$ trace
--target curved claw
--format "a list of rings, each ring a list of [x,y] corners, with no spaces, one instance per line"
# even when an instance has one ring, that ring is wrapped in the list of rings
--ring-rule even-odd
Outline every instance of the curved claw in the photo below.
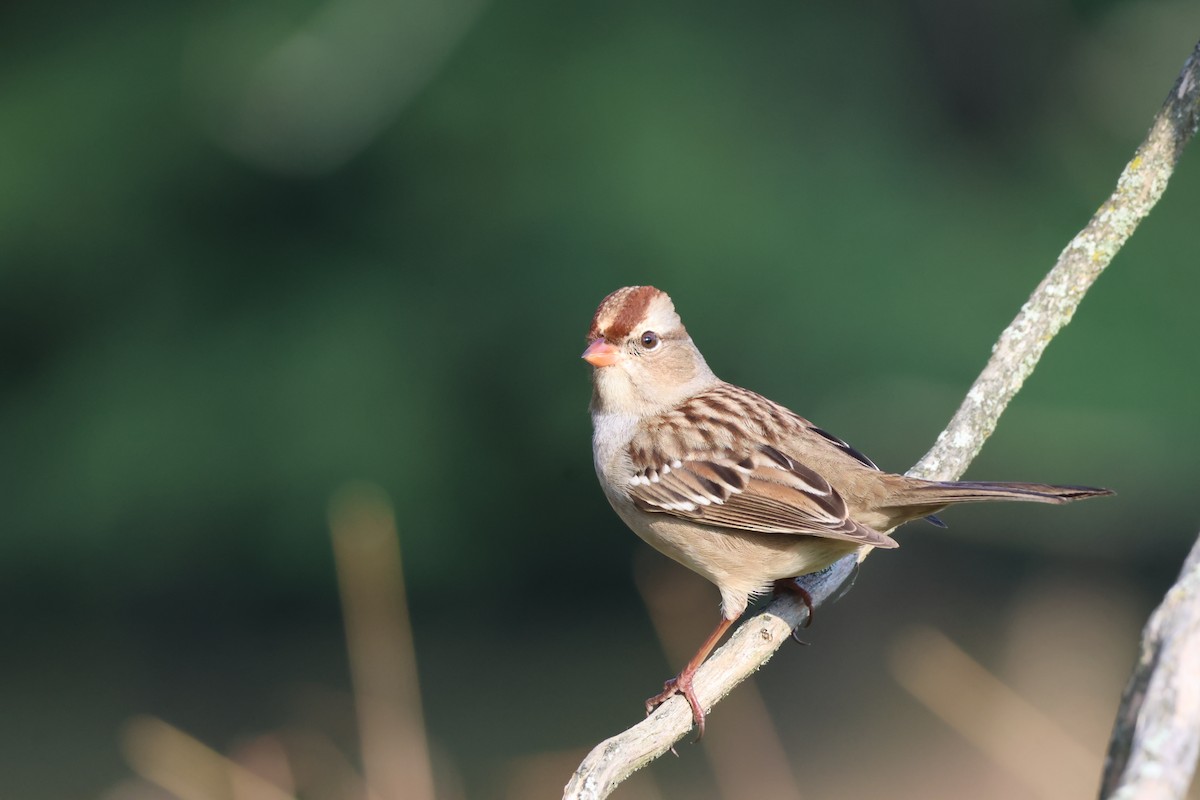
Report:
[[[645,704],[648,716],[659,706],[675,695],[681,693],[687,701],[691,709],[694,723],[698,729],[698,733],[694,741],[698,741],[703,737],[705,729],[705,712],[694,691],[692,681],[692,675],[685,670],[680,675],[665,682],[663,692],[648,699]]]
[[[796,582],[794,579],[779,579],[774,582],[774,594],[778,596],[785,593],[795,596],[803,603],[807,610],[808,615],[801,627],[807,628],[811,626],[814,615],[813,599],[810,593]]]

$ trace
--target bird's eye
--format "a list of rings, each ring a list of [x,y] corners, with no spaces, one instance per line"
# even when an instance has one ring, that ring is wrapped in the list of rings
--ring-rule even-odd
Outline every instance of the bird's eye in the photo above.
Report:
[[[658,346],[660,340],[658,334],[652,331],[645,331],[640,338],[640,342],[643,347],[648,350],[653,349]]]

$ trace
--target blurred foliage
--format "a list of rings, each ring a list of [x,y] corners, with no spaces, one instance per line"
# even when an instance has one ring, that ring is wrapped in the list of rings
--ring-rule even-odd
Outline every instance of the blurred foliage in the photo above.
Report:
[[[33,564],[88,584],[152,585],[201,558],[272,581],[307,583],[326,568],[323,505],[332,485],[354,475],[380,480],[398,499],[420,586],[497,572],[526,580],[543,562],[528,551],[548,547],[561,559],[596,558],[593,534],[611,527],[587,472],[586,369],[572,360],[592,305],[614,286],[649,281],[669,289],[718,370],[793,404],[899,469],[916,458],[982,360],[997,330],[1104,192],[1142,129],[1099,126],[1116,108],[1147,120],[1189,44],[1184,4],[1119,5],[1085,26],[1065,7],[939,4],[885,7],[860,26],[861,9],[768,4],[753,11],[636,4],[587,10],[542,3],[479,8],[417,4],[405,14],[353,0],[325,6],[96,6],[68,19],[44,6],[6,11],[0,197],[0,341],[3,347],[4,567],[18,577]],[[1033,465],[1032,448],[1067,454],[1034,478],[1088,480],[1169,495],[1186,485],[1191,449],[1166,444],[1194,434],[1195,371],[1173,369],[1173,343],[1192,337],[1190,212],[1198,190],[1187,163],[1166,202],[1101,284],[989,449],[1004,477]],[[411,51],[428,29],[450,28],[454,56],[436,64]],[[387,120],[368,136],[334,115],[371,102]],[[1135,11],[1155,43],[1104,27]],[[1097,60],[1138,70],[1098,89]],[[562,533],[579,507],[602,519],[574,536]],[[328,61],[341,69],[311,91],[306,83]],[[330,55],[315,65],[293,52],[326,44]],[[276,117],[237,115],[253,97]],[[371,60],[390,40],[400,55]]]
[[[484,587],[519,607],[553,588],[626,586],[634,540],[608,511],[592,477],[582,336],[596,302],[618,285],[649,282],[669,291],[716,372],[786,403],[898,471],[915,461],[948,418],[1001,329],[1068,240],[1107,194],[1200,31],[1200,7],[1184,1],[971,2],[689,4],[351,0],[176,4],[114,2],[11,4],[0,15],[0,576],[19,618],[53,621],[111,606],[123,621],[186,607],[198,622],[305,602],[329,619],[333,588],[325,510],[330,492],[351,477],[378,481],[396,502],[411,591],[428,602],[448,588]],[[1197,525],[1190,498],[1199,436],[1193,359],[1200,168],[1189,152],[1164,200],[1099,284],[1004,420],[972,476],[1112,485],[1120,496],[1046,523],[1008,508],[973,516],[940,537],[1154,565],[1181,552]]]

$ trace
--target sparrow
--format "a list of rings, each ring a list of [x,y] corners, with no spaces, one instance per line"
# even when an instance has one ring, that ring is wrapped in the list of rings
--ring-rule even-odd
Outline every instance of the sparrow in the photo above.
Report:
[[[593,316],[582,356],[592,367],[593,463],[605,496],[622,521],[649,545],[715,584],[721,595],[721,620],[690,661],[646,705],[647,714],[678,692],[687,698],[699,736],[704,735],[705,713],[693,690],[693,675],[732,624],[744,613],[750,600],[772,588],[805,594],[791,579],[821,570],[863,546],[888,549],[898,546],[890,534],[898,525],[934,515],[949,505],[986,501],[1024,501],[1057,504],[1113,493],[1103,488],[1022,483],[931,481],[885,472],[855,448],[788,409],[756,393],[718,379],[692,341],[667,294],[649,285],[620,288],[603,299]]]

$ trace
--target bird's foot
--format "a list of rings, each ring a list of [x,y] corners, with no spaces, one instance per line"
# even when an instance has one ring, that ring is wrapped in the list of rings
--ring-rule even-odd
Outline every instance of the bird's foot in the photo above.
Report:
[[[795,578],[778,579],[774,583],[774,594],[778,596],[786,593],[798,597],[806,607],[808,614],[802,626],[806,628],[811,626],[814,615],[813,599],[810,593],[798,584]],[[808,644],[796,637],[796,630],[793,630],[792,637],[802,644]]]
[[[677,694],[682,694],[691,708],[694,723],[698,729],[698,733],[694,741],[698,741],[703,737],[705,728],[705,713],[694,691],[692,681],[694,671],[690,672],[686,670],[676,677],[666,681],[662,692],[648,699],[645,704],[647,716],[651,714],[658,706]]]

